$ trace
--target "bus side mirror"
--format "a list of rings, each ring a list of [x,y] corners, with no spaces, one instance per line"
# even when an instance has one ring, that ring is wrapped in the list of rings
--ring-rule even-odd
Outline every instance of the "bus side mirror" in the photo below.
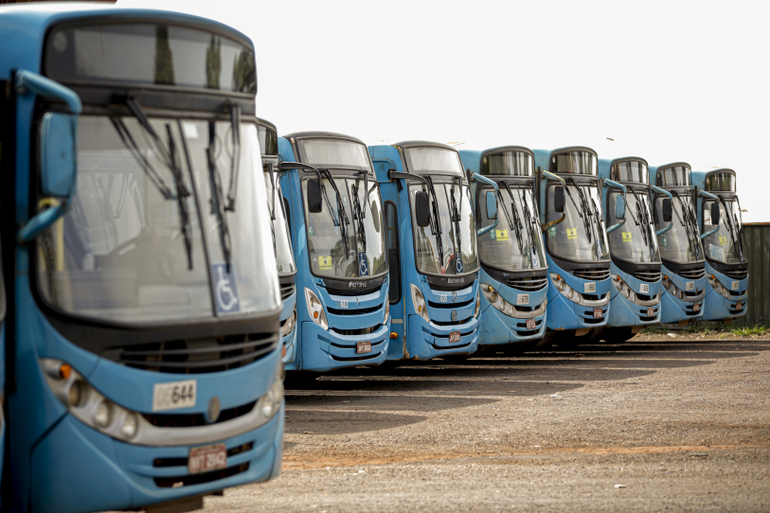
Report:
[[[715,202],[713,203],[712,203],[710,207],[711,219],[711,225],[718,225],[720,221],[720,210],[719,205]]]
[[[307,197],[308,211],[311,213],[318,213],[322,212],[322,202],[320,181],[317,179],[309,179],[307,186]]]
[[[564,213],[564,188],[560,186],[554,187],[554,211],[558,213]]]
[[[487,219],[496,219],[498,215],[497,197],[493,191],[488,191],[486,194],[486,201]]]
[[[427,193],[423,191],[417,191],[415,198],[415,210],[417,225],[424,228],[430,224],[430,213]]]
[[[43,116],[40,138],[40,176],[41,196],[46,197],[68,198],[74,193],[77,175],[77,116],[68,114],[49,112]]]
[[[616,199],[615,208],[615,218],[619,220],[624,220],[626,215],[626,207],[625,198],[619,194]]]
[[[672,207],[671,200],[667,198],[662,200],[662,214],[664,223],[670,223],[672,219]]]

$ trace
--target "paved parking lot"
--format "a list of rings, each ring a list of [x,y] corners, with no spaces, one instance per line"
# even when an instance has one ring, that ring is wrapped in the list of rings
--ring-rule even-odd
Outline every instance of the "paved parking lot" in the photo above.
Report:
[[[436,361],[381,368],[358,368],[323,376],[313,381],[294,380],[287,384],[287,415],[283,474],[271,483],[228,489],[223,497],[206,498],[207,511],[507,511],[770,511],[770,340],[688,339],[664,336],[633,340],[623,345],[597,345],[513,356],[497,354],[457,363]]]

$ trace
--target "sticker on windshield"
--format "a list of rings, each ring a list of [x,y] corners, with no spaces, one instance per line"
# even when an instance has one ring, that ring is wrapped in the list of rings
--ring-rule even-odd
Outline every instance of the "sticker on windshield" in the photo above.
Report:
[[[725,236],[719,236],[719,244],[722,245],[726,245],[727,243],[727,237]]]
[[[553,237],[556,236],[556,228],[554,227],[552,227],[548,229],[549,237]]]
[[[575,228],[567,228],[566,230],[568,240],[569,239],[577,239],[577,229]]]
[[[455,254],[456,268],[456,273],[458,274],[462,273],[464,268],[461,254],[458,250]]]
[[[495,230],[496,238],[496,240],[501,241],[508,241],[509,239],[507,230],[503,229],[504,230]]]
[[[314,227],[310,226],[309,228],[308,226],[308,232],[310,236],[314,236],[315,234]]]
[[[627,242],[632,242],[632,233],[630,232],[621,232],[622,238],[622,242],[626,243]]]
[[[359,274],[361,276],[368,276],[369,274],[368,262],[366,253],[362,252],[358,252]]]
[[[533,246],[530,247],[531,252],[531,256],[532,268],[539,268],[540,266],[539,256],[538,256],[536,248]]]
[[[332,257],[330,256],[318,256],[318,261],[319,269],[322,270],[331,270],[332,268]]]
[[[229,274],[227,271],[227,267],[225,263],[212,263],[212,273],[215,284],[215,290],[216,308],[218,313],[235,313],[240,311],[240,308],[235,268],[231,263]]]
[[[190,139],[198,139],[199,135],[197,127],[197,124],[186,122],[182,124],[185,138]]]
[[[662,246],[664,247],[668,247],[668,241],[667,237],[663,236],[662,237]]]
[[[713,244],[709,244],[709,248],[710,258],[716,260],[725,261],[725,250],[723,247]]]

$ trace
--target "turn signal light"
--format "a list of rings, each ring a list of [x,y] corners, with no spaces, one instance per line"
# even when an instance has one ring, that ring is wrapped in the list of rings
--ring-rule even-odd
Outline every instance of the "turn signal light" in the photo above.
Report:
[[[394,339],[398,338],[398,333],[396,332],[391,332],[390,335],[390,339]]]
[[[66,364],[62,364],[59,368],[59,377],[63,379],[67,379],[71,376],[72,369],[71,365],[64,363]]]

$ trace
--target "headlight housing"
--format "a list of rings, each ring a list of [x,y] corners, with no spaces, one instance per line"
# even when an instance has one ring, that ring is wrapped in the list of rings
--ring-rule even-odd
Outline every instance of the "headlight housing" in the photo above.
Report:
[[[663,285],[666,291],[672,295],[682,301],[684,297],[684,292],[680,289],[674,284],[673,280],[669,279],[665,274],[663,277]]]
[[[605,293],[599,300],[588,300],[584,298],[582,294],[571,288],[561,276],[555,273],[549,273],[552,282],[559,292],[569,300],[572,302],[582,306],[594,307],[600,304],[596,301],[603,301],[608,302],[609,298],[609,293]]]
[[[709,283],[715,290],[719,294],[727,299],[734,300],[729,290],[721,284],[721,282],[712,274],[708,274],[707,277]]]
[[[427,304],[422,293],[418,287],[414,284],[410,284],[411,290],[411,294],[415,311],[427,322],[430,322],[430,319],[427,308]]]
[[[477,289],[477,295],[476,300],[474,313],[474,317],[477,318],[479,314],[480,308],[480,293]]]
[[[311,318],[317,324],[325,330],[328,330],[328,320],[323,305],[317,295],[308,288],[305,288],[305,294],[308,311]]]
[[[482,283],[481,288],[487,300],[491,305],[504,314],[511,317],[515,316],[516,309],[512,304],[503,299],[491,285]]]
[[[283,338],[291,334],[294,329],[296,325],[296,317],[297,319],[296,306],[291,316],[286,320],[281,328],[281,337]]]

